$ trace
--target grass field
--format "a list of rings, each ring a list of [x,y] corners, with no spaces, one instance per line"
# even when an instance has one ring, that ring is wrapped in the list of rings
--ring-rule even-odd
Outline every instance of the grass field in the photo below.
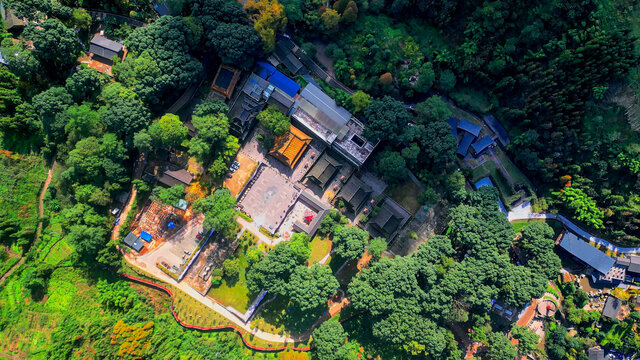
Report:
[[[387,189],[387,194],[395,201],[412,214],[414,214],[420,209],[420,204],[418,200],[419,196],[422,190],[415,182],[410,179],[388,191]]]
[[[237,249],[233,257],[238,260],[239,272],[237,279],[229,279],[223,276],[222,284],[216,287],[211,288],[209,295],[224,306],[230,306],[243,313],[247,310],[252,300],[251,295],[246,283],[246,275],[248,264],[246,257],[245,249],[254,244],[257,239],[256,236],[249,232],[248,234],[246,247],[241,245]],[[245,233],[241,236],[245,239]]]
[[[558,221],[549,219],[545,220],[537,219],[530,219],[528,220],[518,220],[511,222],[515,232],[517,233],[521,231],[524,227],[534,222],[542,221],[546,222],[550,226],[551,226],[554,231],[554,237],[557,237],[563,229],[563,224]]]
[[[473,170],[472,173],[472,184],[483,178],[489,176],[494,184],[498,189],[502,197],[503,201],[514,195],[514,191],[505,177],[501,170],[497,168],[497,166],[491,159],[487,159],[487,161]]]
[[[332,242],[328,238],[324,238],[317,236],[310,242],[311,250],[311,254],[309,260],[306,262],[310,265],[317,261],[319,261],[327,254],[331,251],[332,247]]]
[[[34,156],[10,155],[6,153],[0,153],[0,196],[0,217],[4,220],[14,220],[19,228],[16,233],[24,233],[25,240],[29,241],[36,229],[38,218],[38,207],[37,202],[41,184],[46,176],[46,171],[42,159]]]

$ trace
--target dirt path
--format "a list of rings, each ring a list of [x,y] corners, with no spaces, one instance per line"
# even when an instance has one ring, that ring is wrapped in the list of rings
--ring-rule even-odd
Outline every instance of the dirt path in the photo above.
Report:
[[[129,197],[129,200],[125,207],[119,216],[120,220],[117,225],[114,226],[111,235],[111,240],[114,240],[118,238],[120,232],[121,224],[126,221],[128,214],[132,207],[135,200],[137,194],[137,190],[132,186],[131,193]]]
[[[39,218],[41,218],[44,216],[44,206],[43,201],[46,193],[51,182],[53,169],[56,161],[56,155],[54,155],[51,166],[48,172],[41,192],[39,196],[38,204],[39,210]],[[0,278],[0,285],[18,268],[24,263],[25,258],[23,255],[20,260]],[[33,241],[34,244],[40,236],[42,231],[43,223],[41,219],[40,219],[37,226],[36,235]]]

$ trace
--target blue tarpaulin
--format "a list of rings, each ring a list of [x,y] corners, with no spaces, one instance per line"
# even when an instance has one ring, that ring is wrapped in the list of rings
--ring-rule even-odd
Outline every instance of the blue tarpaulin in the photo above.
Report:
[[[174,229],[175,227],[175,223],[172,221],[171,221],[167,223],[167,227],[170,229]]]
[[[263,61],[258,61],[256,64],[256,74],[262,78],[270,82],[273,86],[278,88],[285,93],[291,97],[294,97],[300,89],[300,85],[279,71],[273,66]]]
[[[145,231],[142,231],[139,237],[148,242],[150,242],[152,238],[152,235],[149,233]]]

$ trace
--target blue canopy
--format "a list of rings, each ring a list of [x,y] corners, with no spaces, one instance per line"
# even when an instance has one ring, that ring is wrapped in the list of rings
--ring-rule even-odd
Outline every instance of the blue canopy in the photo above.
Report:
[[[300,89],[300,85],[279,71],[272,65],[263,61],[258,61],[256,64],[256,74],[262,78],[270,82],[273,86],[278,88],[291,97],[294,97]]]
[[[150,242],[152,238],[152,235],[149,233],[145,231],[141,231],[140,238],[148,242]]]
[[[170,229],[174,229],[175,227],[175,223],[172,221],[171,221],[167,223],[167,227]]]

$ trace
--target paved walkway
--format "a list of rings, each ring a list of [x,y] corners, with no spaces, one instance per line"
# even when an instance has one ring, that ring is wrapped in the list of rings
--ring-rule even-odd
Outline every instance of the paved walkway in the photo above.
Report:
[[[137,261],[131,254],[126,254],[125,258],[128,263],[132,265],[153,277],[157,278],[176,287],[204,305],[217,312],[229,320],[236,326],[261,339],[266,341],[273,342],[288,343],[305,341],[309,338],[309,333],[297,336],[288,336],[273,334],[257,329],[251,327],[250,324],[246,324],[233,313],[226,308],[209,297],[203,296],[184,282],[177,283],[156,266],[147,267],[147,264]]]
[[[518,220],[541,219],[551,219],[559,221],[570,231],[583,238],[598,245],[603,246],[610,250],[620,254],[633,255],[640,255],[640,247],[619,247],[611,243],[606,240],[593,235],[584,230],[563,215],[551,213],[535,213],[531,212],[531,207],[529,202],[526,202],[508,213],[508,218],[510,222]]]

